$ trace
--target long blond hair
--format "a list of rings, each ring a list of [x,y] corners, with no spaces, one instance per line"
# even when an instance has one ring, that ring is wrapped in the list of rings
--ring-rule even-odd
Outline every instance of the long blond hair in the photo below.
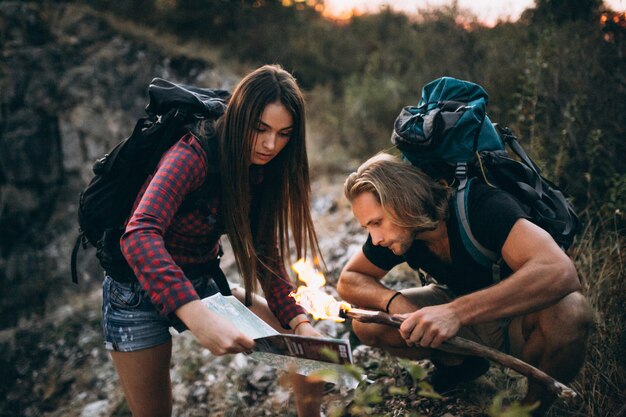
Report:
[[[421,170],[398,158],[386,153],[380,153],[365,162],[354,172],[349,175],[344,184],[344,194],[350,202],[363,193],[368,192],[372,193],[384,212],[389,215],[392,222],[398,226],[415,229],[434,230],[441,220],[445,220],[449,217],[448,202],[452,190],[443,184],[436,182]]]
[[[309,251],[313,259],[319,258],[319,247],[310,212],[310,181],[305,139],[305,106],[303,96],[293,76],[278,65],[266,65],[254,71],[243,78],[234,91],[225,114],[218,122],[220,142],[220,170],[222,178],[222,212],[226,229],[246,290],[246,303],[250,304],[250,293],[256,290],[258,279],[264,289],[268,288],[269,283],[273,276],[281,279],[280,272],[284,267],[284,260],[290,255],[289,242],[289,230],[292,235],[298,258],[305,256]],[[267,104],[279,102],[292,114],[293,122],[290,139],[284,149],[272,160],[263,167],[263,182],[252,214],[249,207],[250,193],[250,168],[256,128]]]

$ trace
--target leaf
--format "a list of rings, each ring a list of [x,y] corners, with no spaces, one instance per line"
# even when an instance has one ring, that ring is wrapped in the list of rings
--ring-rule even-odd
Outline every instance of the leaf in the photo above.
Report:
[[[539,407],[539,401],[531,405],[522,405],[516,401],[508,406],[503,406],[503,400],[507,392],[501,392],[495,396],[488,410],[489,417],[531,417],[531,412]]]
[[[343,366],[343,368],[346,372],[347,373],[352,376],[358,381],[360,381],[365,373],[365,371],[361,368],[355,365],[347,364]]]
[[[381,394],[381,387],[378,385],[370,385],[360,394],[358,399],[360,404],[367,404],[365,405],[383,403],[383,398]]]
[[[408,372],[412,379],[414,384],[420,381],[426,377],[427,373],[417,362],[414,362],[404,359],[400,361],[400,365]]]
[[[316,377],[317,377],[326,381],[331,382],[338,383],[339,379],[339,371],[338,373],[335,369],[323,368],[325,369],[320,369],[315,371],[311,373],[311,376]]]
[[[443,398],[441,395],[436,392],[430,384],[424,381],[422,381],[418,383],[418,387],[421,389],[418,391],[418,395],[429,398],[433,399],[437,399],[439,400]]]
[[[324,347],[323,346],[320,350],[320,352],[321,356],[333,362],[334,363],[339,363],[339,358],[338,353],[328,348]]]
[[[408,395],[409,391],[407,387],[390,386],[388,390],[389,394],[393,396],[404,396]]]
[[[350,415],[359,416],[368,416],[372,415],[372,411],[373,411],[371,407],[354,404],[349,407],[349,409]]]

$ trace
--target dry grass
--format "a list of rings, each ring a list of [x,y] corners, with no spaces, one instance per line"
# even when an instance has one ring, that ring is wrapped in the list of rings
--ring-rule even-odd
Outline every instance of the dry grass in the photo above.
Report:
[[[596,216],[588,224],[580,237],[572,254],[576,264],[583,286],[583,290],[595,311],[596,317],[596,328],[590,340],[587,360],[579,376],[574,383],[574,388],[582,394],[584,405],[577,415],[604,417],[614,415],[626,399],[626,394],[623,387],[626,382],[626,311],[624,307],[626,284],[624,280],[625,238],[618,225],[621,220],[616,212],[614,219],[603,220]]]

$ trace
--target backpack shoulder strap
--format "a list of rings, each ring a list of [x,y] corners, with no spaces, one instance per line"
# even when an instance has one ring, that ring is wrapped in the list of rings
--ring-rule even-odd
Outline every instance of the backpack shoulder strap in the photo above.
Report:
[[[193,137],[201,145],[207,156],[207,171],[204,182],[200,187],[186,196],[179,208],[179,213],[185,213],[195,209],[199,209],[206,213],[206,204],[211,195],[213,197],[220,187],[219,162],[219,150],[217,138],[213,134],[207,137],[194,134]]]
[[[204,184],[200,189],[202,194],[206,195],[210,192],[215,192],[219,187],[220,180],[219,171],[219,143],[215,134],[204,137],[199,137],[194,135],[202,146],[207,156],[208,167],[207,174]],[[218,287],[222,295],[227,296],[232,295],[228,281],[224,273],[220,267],[220,260],[223,254],[221,243],[217,258],[209,263],[209,273]]]
[[[214,192],[219,188],[220,181],[219,168],[219,143],[217,137],[213,134],[206,136],[200,136],[194,135],[195,139],[200,143],[207,157],[207,171],[204,183],[199,190],[202,196]]]
[[[87,249],[87,240],[83,232],[81,231],[78,236],[73,247],[71,255],[71,264],[70,262],[71,270],[71,274],[73,284],[78,284],[77,265],[77,255],[81,245],[83,249]]]
[[[500,281],[500,267],[501,257],[495,252],[483,246],[473,235],[469,222],[468,198],[472,182],[475,178],[462,178],[460,182],[454,197],[454,206],[459,228],[461,239],[464,247],[475,261],[479,264],[492,270],[493,277],[496,282]]]
[[[205,137],[201,137],[194,135],[196,139],[200,144],[207,155],[208,175],[215,174],[219,174],[219,151],[218,140],[215,134],[212,134]]]

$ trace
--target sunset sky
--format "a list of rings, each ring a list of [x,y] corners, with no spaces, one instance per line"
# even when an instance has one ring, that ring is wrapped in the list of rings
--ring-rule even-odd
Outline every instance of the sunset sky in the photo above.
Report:
[[[359,10],[376,12],[382,5],[391,5],[394,9],[409,12],[413,12],[418,8],[450,4],[451,0],[336,0],[325,0],[326,10],[336,16],[349,14],[353,8]],[[461,8],[468,9],[478,16],[484,23],[495,23],[498,18],[509,18],[513,20],[517,19],[526,8],[534,6],[534,0],[459,0],[459,5]],[[626,0],[605,0],[606,4],[616,11],[624,11],[626,6]]]

